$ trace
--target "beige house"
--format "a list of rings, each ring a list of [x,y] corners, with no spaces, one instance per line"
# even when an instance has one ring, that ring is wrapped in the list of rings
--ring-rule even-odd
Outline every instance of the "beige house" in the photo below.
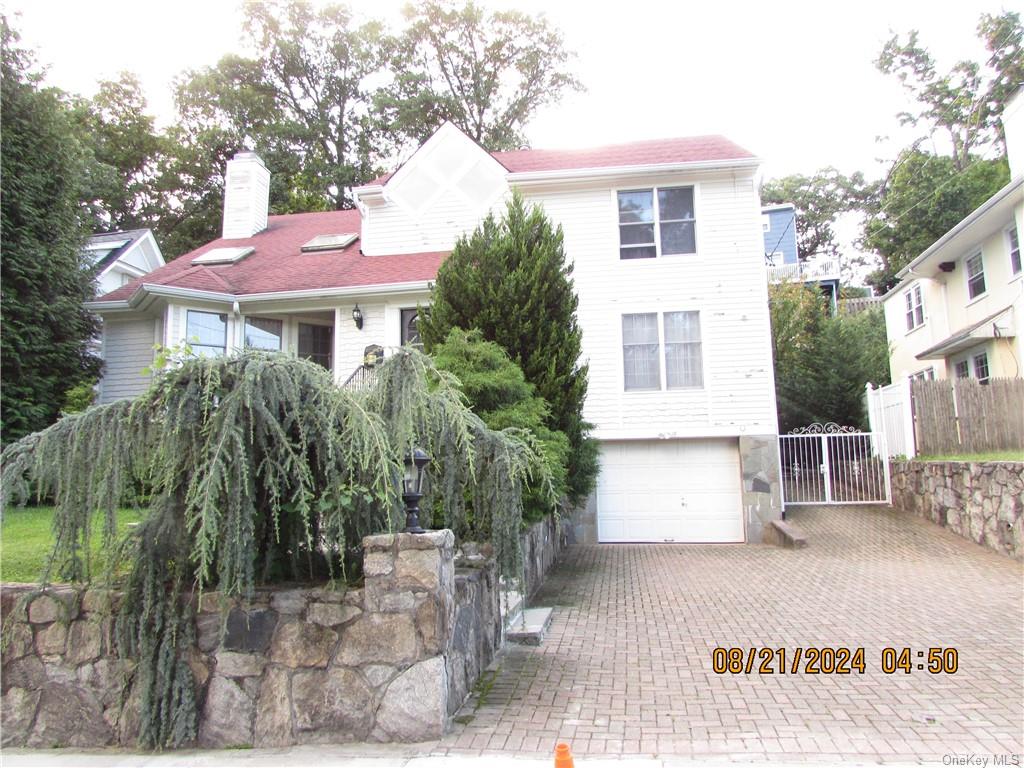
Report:
[[[900,281],[883,299],[890,353],[890,370],[893,381],[903,377],[935,379],[959,377],[980,379],[1024,376],[1024,338],[1024,279],[1021,256],[1021,237],[1024,232],[1024,134],[1024,89],[1007,106],[1003,118],[1009,154],[1011,181],[904,268],[898,275]]]

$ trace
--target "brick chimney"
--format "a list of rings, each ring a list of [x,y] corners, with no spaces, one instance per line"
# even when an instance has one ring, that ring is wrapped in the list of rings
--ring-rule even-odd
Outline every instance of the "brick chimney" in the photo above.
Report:
[[[226,239],[236,239],[247,238],[265,229],[267,224],[270,173],[259,156],[254,152],[238,152],[227,164],[225,176],[225,190],[222,237]]]
[[[1015,95],[1005,104],[1002,116],[1002,120],[1006,141],[1006,146],[1011,178],[1015,178],[1024,174],[1024,87],[1018,89]]]

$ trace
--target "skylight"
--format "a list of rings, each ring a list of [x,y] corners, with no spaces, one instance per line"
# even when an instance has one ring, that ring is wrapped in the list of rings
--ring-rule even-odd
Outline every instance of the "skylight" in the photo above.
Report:
[[[215,248],[193,259],[191,263],[195,265],[226,264],[234,263],[255,251],[250,245],[244,247],[229,247]]]
[[[302,252],[311,252],[342,249],[354,242],[358,237],[358,233],[343,233],[339,234],[330,234],[318,235],[300,247]]]

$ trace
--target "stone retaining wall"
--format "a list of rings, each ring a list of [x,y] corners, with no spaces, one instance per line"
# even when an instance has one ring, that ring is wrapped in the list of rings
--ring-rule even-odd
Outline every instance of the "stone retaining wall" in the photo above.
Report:
[[[532,597],[543,583],[547,573],[565,548],[570,545],[572,528],[570,522],[549,514],[542,520],[531,525],[523,534],[521,543],[524,563],[524,575],[527,597]]]
[[[1024,462],[989,462],[981,463],[947,462],[891,461],[893,507],[927,518],[970,540],[1017,559],[1024,558]]]
[[[196,684],[200,714],[199,745],[205,747],[265,747],[345,741],[417,741],[439,737],[501,642],[497,577],[492,561],[479,557],[473,568],[455,570],[452,532],[439,531],[417,536],[406,534],[370,536],[364,539],[364,588],[345,592],[311,588],[260,590],[252,601],[237,604],[228,612],[226,634],[221,638],[222,615],[215,595],[206,597],[196,619],[197,641],[190,660]],[[133,683],[134,662],[117,658],[113,646],[111,617],[119,595],[95,589],[59,588],[25,601],[35,586],[3,585],[2,610],[5,640],[2,675],[2,745],[32,747],[134,745],[138,728],[138,692]]]

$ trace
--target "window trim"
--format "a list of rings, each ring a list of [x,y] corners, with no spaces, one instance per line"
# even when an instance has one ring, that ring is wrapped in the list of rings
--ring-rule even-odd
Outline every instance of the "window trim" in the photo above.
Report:
[[[954,379],[967,379],[971,378],[971,371],[970,358],[966,357],[959,360],[954,360],[953,365]]]
[[[1024,273],[1024,264],[1021,263],[1021,246],[1020,231],[1015,222],[1004,228],[1004,234],[1006,238],[1007,250],[1009,261],[1011,280],[1018,278]],[[1017,239],[1017,262],[1018,268],[1014,271],[1013,250],[1013,238]]]
[[[202,348],[207,349],[220,350],[220,354],[225,355],[227,354],[231,333],[231,320],[227,312],[221,312],[213,310],[185,308],[184,341],[190,349]],[[223,346],[210,345],[192,341],[193,336],[189,332],[189,320],[192,313],[203,315],[211,315],[224,318],[224,342]]]
[[[964,270],[968,303],[971,303],[987,295],[988,284],[985,278],[985,269],[983,252],[979,250],[972,253],[964,259]],[[980,274],[984,287],[980,292],[972,296],[971,293],[971,283],[972,277],[976,277]],[[976,257],[980,266],[979,274],[971,276],[969,263]]]
[[[618,330],[620,375],[619,379],[624,395],[638,395],[708,392],[707,359],[705,353],[705,339],[706,329],[703,323],[704,309],[683,306],[669,309],[640,307],[635,309],[623,310],[618,314]],[[700,330],[700,362],[701,382],[700,386],[686,386],[668,387],[664,319],[665,313],[692,312],[697,313]],[[658,337],[658,366],[659,384],[658,388],[626,389],[625,374],[625,348],[623,326],[623,318],[628,315],[648,315],[655,314]]]
[[[920,283],[915,283],[903,292],[904,298],[904,315],[907,326],[905,334],[912,333],[926,324],[927,320],[925,313],[925,307]],[[921,322],[916,322],[918,308],[920,311]],[[914,300],[916,296],[917,301]]]
[[[641,186],[625,186],[612,189],[611,195],[614,212],[615,236],[619,243],[616,247],[616,260],[620,262],[655,262],[663,258],[688,258],[698,257],[700,253],[700,240],[697,222],[700,218],[697,214],[701,205],[698,182],[659,185],[653,184],[647,187]],[[620,193],[641,192],[650,191],[652,195],[652,202],[655,256],[647,258],[622,258],[621,227],[618,197]],[[694,216],[692,220],[684,219],[669,219],[664,223],[675,223],[693,221],[694,249],[692,253],[662,254],[660,207],[657,191],[664,189],[681,189],[688,188],[692,190]],[[649,244],[634,244],[626,247],[650,247]]]
[[[403,346],[407,343],[404,339],[406,332],[406,324],[403,319],[407,312],[413,312],[418,324],[419,307],[415,306],[410,307],[399,307],[399,345]],[[418,342],[411,342],[411,345],[419,349],[423,349],[422,337]],[[419,333],[417,328],[417,335]]]
[[[970,366],[973,376],[979,383],[986,384],[991,380],[992,376],[987,350],[984,350],[970,355]],[[984,367],[986,375],[983,377],[978,374],[978,364],[979,359],[983,360]]]
[[[285,351],[286,331],[287,333],[286,324],[283,318],[266,316],[252,315],[243,315],[241,319],[241,335],[240,344],[243,349],[253,349],[261,351],[273,352],[274,351],[281,352]],[[247,331],[250,320],[257,320],[277,322],[280,326],[279,347],[275,350],[269,349],[262,347],[252,347],[247,342]]]

